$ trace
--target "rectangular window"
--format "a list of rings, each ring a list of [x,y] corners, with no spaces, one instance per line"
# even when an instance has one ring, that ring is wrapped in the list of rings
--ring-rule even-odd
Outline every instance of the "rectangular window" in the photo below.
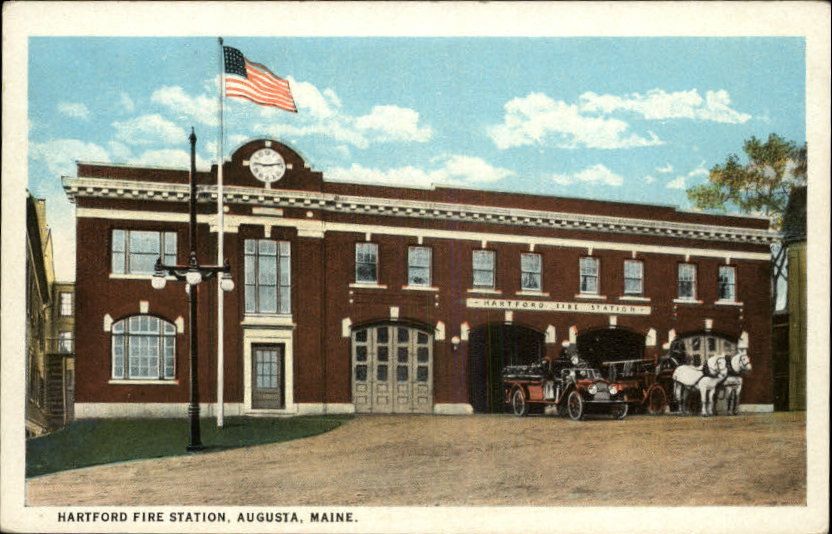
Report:
[[[73,337],[72,332],[64,331],[59,332],[58,343],[58,351],[65,354],[72,353],[73,349],[72,345]]]
[[[736,301],[736,289],[735,282],[736,272],[734,267],[730,266],[720,266],[718,273],[718,299],[724,301]]]
[[[696,265],[687,263],[678,264],[678,299],[696,300]]]
[[[642,295],[643,291],[643,262],[639,260],[624,260],[624,295]]]
[[[472,255],[473,275],[473,288],[484,288],[493,289],[495,277],[495,255],[494,251],[486,250],[474,250]]]
[[[408,248],[408,285],[413,286],[431,286],[431,260],[432,252],[431,248],[414,246]]]
[[[112,273],[121,274],[153,274],[156,261],[160,256],[164,264],[171,265],[176,263],[177,237],[176,232],[143,231],[133,230],[113,230],[112,234],[111,255],[111,267]]]
[[[523,253],[521,256],[521,290],[541,291],[541,269],[542,263],[540,254],[532,253]]]
[[[378,283],[378,245],[374,243],[368,243],[356,243],[355,254],[355,281],[359,283]]]
[[[287,314],[291,313],[290,243],[285,241],[262,240],[244,240],[244,271],[245,313],[276,314]]]
[[[579,259],[580,273],[580,293],[585,294],[598,294],[599,290],[598,278],[599,276],[599,261],[597,258],[589,257],[583,257]]]
[[[60,316],[72,316],[73,312],[73,307],[72,298],[73,294],[68,292],[61,292],[59,297],[60,301]]]

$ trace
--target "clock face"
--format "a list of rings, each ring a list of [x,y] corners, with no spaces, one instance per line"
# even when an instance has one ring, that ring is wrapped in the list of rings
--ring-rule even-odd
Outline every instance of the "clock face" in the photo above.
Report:
[[[285,173],[286,169],[286,165],[282,156],[276,151],[270,148],[261,148],[252,154],[249,161],[249,167],[255,178],[265,183],[270,183],[275,182],[281,179]]]

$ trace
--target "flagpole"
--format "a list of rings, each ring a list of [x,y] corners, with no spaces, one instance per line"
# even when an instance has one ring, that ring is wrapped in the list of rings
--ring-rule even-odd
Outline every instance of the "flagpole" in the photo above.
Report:
[[[224,114],[223,107],[225,95],[224,56],[223,40],[220,36],[218,40],[219,50],[219,70],[220,80],[219,103],[219,119],[217,188],[217,214],[218,228],[217,265],[224,265],[224,251],[223,170],[224,156]],[[224,293],[217,283],[217,427],[222,428],[224,424]]]

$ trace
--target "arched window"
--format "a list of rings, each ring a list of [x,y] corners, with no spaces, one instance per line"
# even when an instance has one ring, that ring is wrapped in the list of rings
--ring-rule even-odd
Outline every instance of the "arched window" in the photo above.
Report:
[[[135,315],[112,324],[112,379],[171,380],[175,378],[175,351],[176,329],[173,324],[156,317],[145,315]]]

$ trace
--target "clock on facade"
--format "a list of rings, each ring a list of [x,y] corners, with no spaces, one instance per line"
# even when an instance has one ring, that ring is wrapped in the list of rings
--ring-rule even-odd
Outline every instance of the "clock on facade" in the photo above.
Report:
[[[281,179],[285,173],[286,169],[286,165],[284,159],[278,152],[271,148],[266,147],[258,150],[252,154],[249,160],[249,167],[254,177],[265,183],[272,183]]]

